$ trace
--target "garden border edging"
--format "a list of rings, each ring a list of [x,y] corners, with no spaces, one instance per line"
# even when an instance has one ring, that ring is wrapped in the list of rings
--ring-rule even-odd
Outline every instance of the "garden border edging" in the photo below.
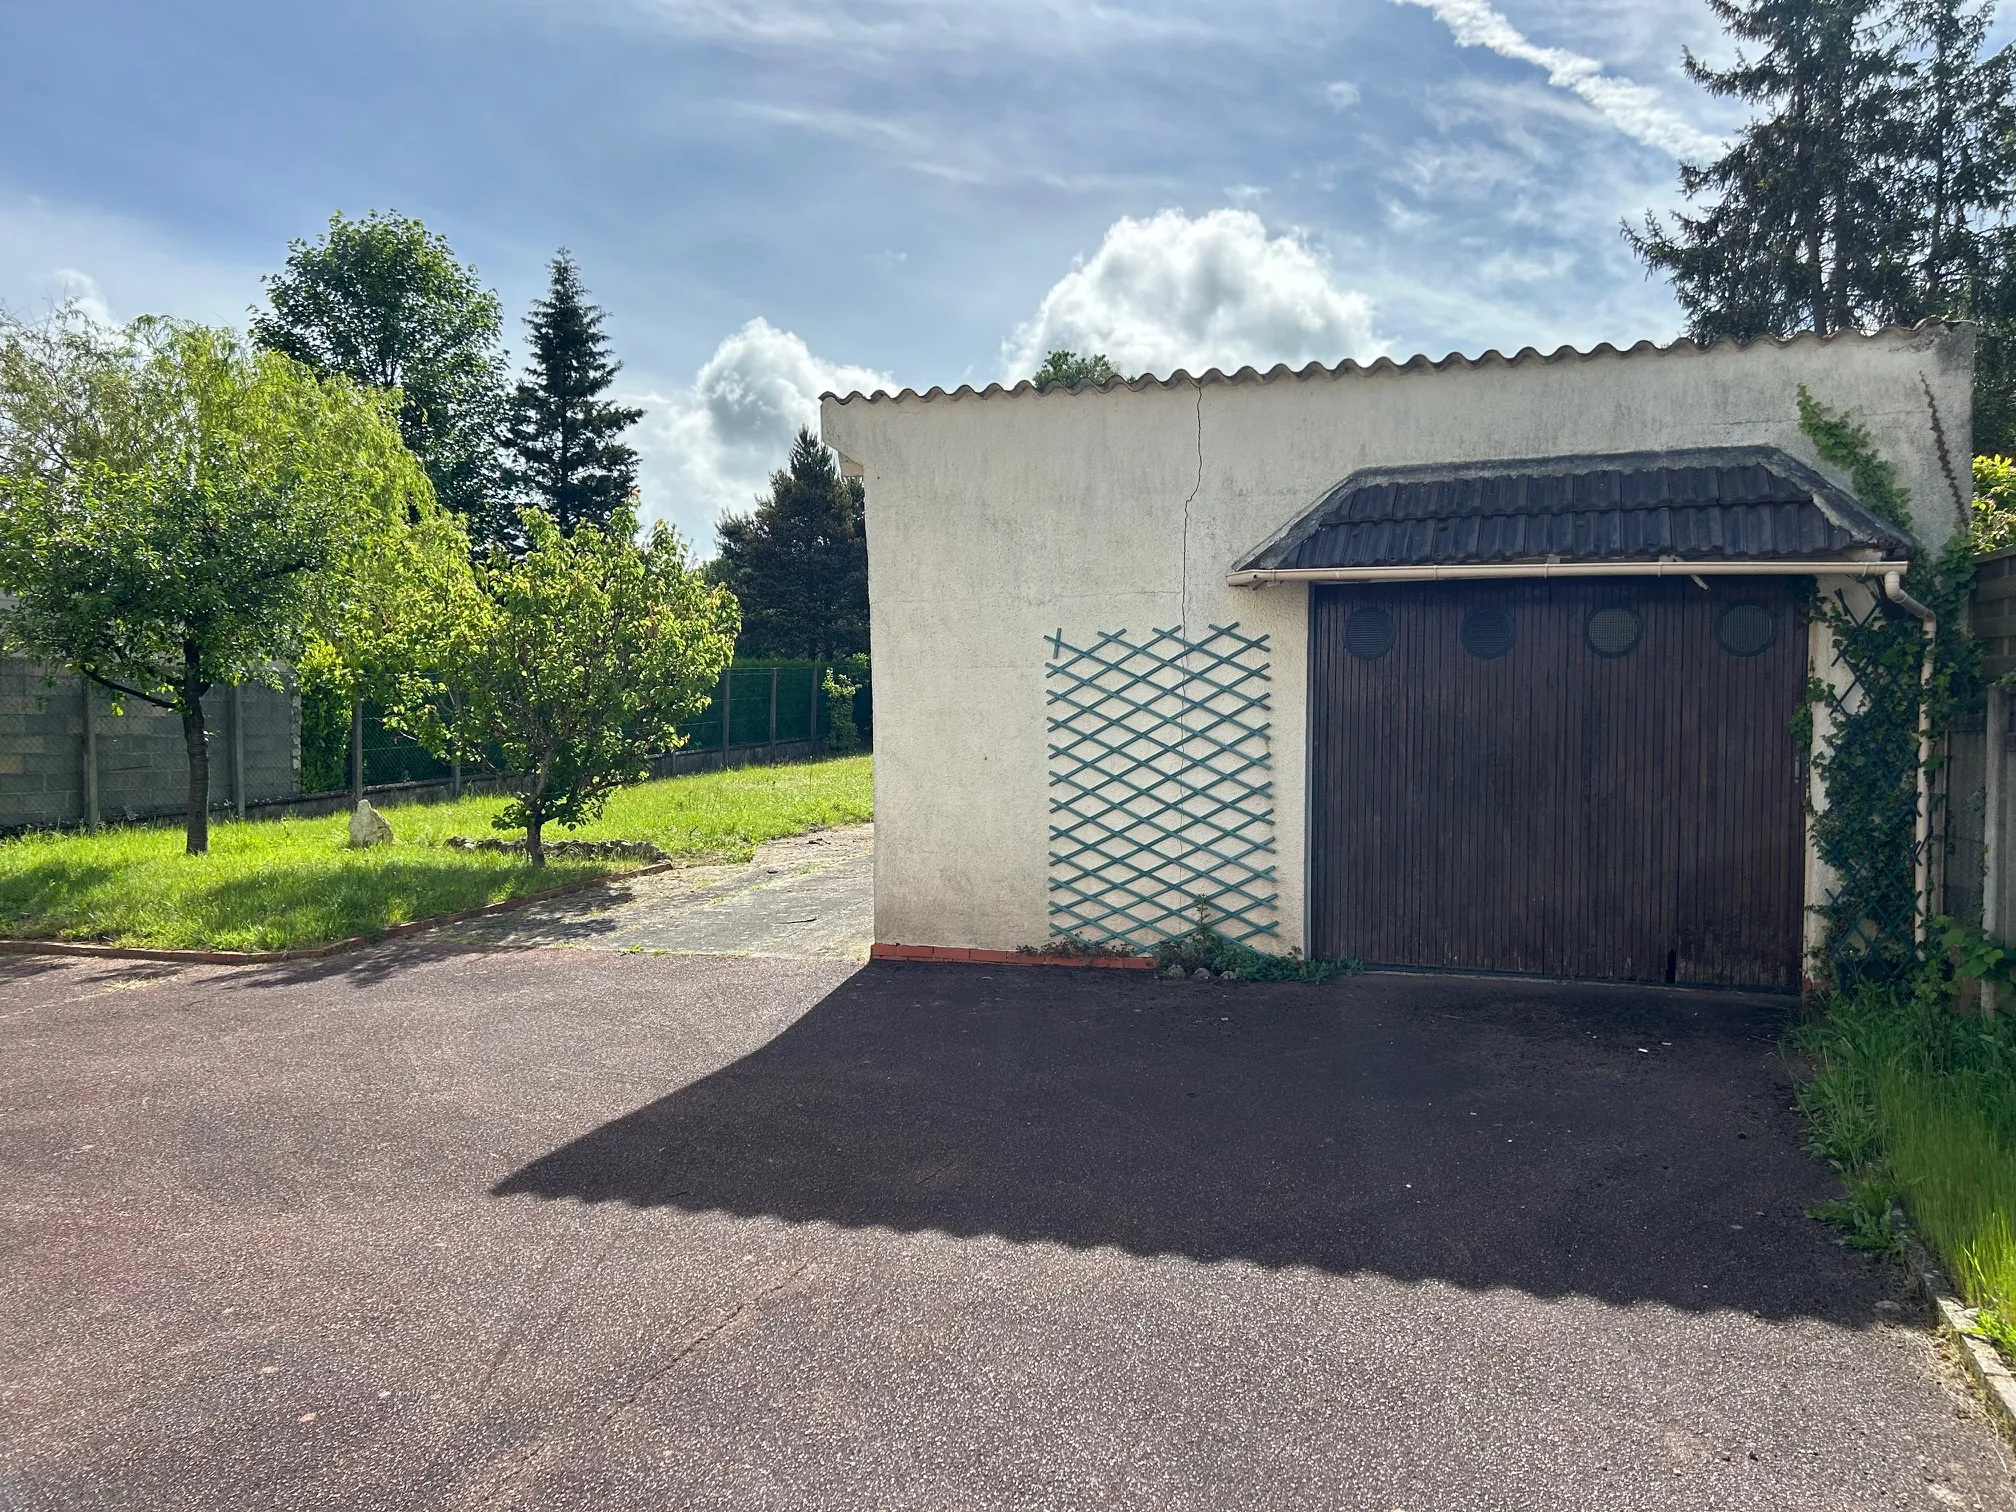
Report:
[[[966,947],[915,945],[875,941],[870,948],[870,960],[876,962],[916,962],[1151,970],[1155,967],[1154,958],[1146,956],[1065,955]]]
[[[684,863],[674,860],[604,875],[488,905],[391,926],[373,933],[290,950],[256,952],[132,947],[63,940],[0,939],[0,955],[44,954],[91,958],[175,962],[191,964],[272,964],[323,958],[465,920],[499,914],[533,904],[679,868]]]
[[[1905,1261],[1914,1289],[1932,1307],[1939,1331],[1955,1340],[1963,1364],[1996,1425],[2006,1437],[2016,1441],[2016,1379],[1993,1345],[1973,1334],[1971,1312],[1957,1297],[1940,1263],[1915,1236],[1905,1235]]]

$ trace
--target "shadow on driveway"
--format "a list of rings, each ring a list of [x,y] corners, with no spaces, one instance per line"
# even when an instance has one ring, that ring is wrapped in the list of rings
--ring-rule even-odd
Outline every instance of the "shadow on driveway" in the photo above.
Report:
[[[1786,999],[1435,977],[1370,976],[1330,985],[1170,983],[1111,973],[880,965],[857,973],[764,1047],[521,1168],[494,1188],[496,1197],[526,1195],[1063,1244],[1497,1288],[1867,1325],[1876,1295],[1868,1263],[1833,1247],[1803,1210],[1832,1191],[1831,1173],[1801,1152],[1777,1042],[1795,1006]]]

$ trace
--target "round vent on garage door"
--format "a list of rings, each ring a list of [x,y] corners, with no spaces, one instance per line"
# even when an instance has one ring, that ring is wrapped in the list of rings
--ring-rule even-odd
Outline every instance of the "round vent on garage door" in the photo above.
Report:
[[[1775,617],[1766,609],[1754,603],[1738,603],[1724,610],[1717,619],[1715,634],[1718,642],[1729,654],[1740,657],[1753,657],[1768,649],[1775,642],[1777,627]]]
[[[1376,608],[1362,608],[1353,611],[1347,619],[1344,636],[1346,648],[1353,656],[1363,660],[1375,660],[1385,656],[1395,642],[1395,628],[1393,618],[1387,610]]]
[[[1466,611],[1460,629],[1461,643],[1472,656],[1484,660],[1496,659],[1505,655],[1514,645],[1516,637],[1514,622],[1510,611],[1500,606],[1482,606]]]
[[[1585,622],[1585,639],[1590,649],[1601,658],[1618,658],[1627,655],[1636,647],[1642,635],[1643,621],[1638,612],[1629,606],[1614,604],[1601,606],[1591,612]]]

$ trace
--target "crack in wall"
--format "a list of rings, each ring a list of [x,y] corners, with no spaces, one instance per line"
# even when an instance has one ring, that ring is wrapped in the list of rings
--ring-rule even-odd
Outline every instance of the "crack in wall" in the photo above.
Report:
[[[1959,513],[1959,527],[1963,532],[1968,528],[1971,509],[1971,479],[1968,489],[1963,490],[1954,469],[1940,411],[1926,375],[1921,371],[1919,375],[1927,403],[1939,464]]]
[[[1194,637],[1189,620],[1189,582],[1188,569],[1192,505],[1201,490],[1204,467],[1202,432],[1203,383],[1196,380],[1195,420],[1196,469],[1192,489],[1184,501],[1181,543],[1180,615],[1179,632],[1185,643],[1181,664],[1185,674],[1181,684],[1178,724],[1183,733],[1185,748],[1197,731],[1197,704],[1191,693],[1194,683]],[[1179,768],[1179,810],[1187,824],[1192,820],[1200,790],[1189,780],[1190,768],[1187,764]]]
[[[1201,489],[1204,467],[1202,432],[1202,408],[1203,386],[1200,380],[1196,385],[1195,429],[1196,467],[1192,489],[1183,504],[1180,595],[1182,631],[1187,637],[1189,633],[1188,613],[1189,597],[1188,563],[1191,522],[1191,506]]]

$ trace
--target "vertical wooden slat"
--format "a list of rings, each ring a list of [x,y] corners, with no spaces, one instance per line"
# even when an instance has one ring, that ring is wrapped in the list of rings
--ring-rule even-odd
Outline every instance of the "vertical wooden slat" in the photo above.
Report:
[[[1325,587],[1312,592],[1311,945],[1381,963],[1663,981],[1670,953],[1678,980],[1732,985],[1797,985],[1802,827],[1790,723],[1804,684],[1803,630],[1791,592],[1773,579],[1698,586],[1685,580],[1615,580]],[[1738,599],[1766,604],[1780,624],[1772,651],[1755,658],[1733,658],[1714,642],[1715,613]],[[1644,619],[1639,646],[1622,658],[1598,658],[1583,639],[1587,614],[1606,603],[1629,603]],[[1480,662],[1461,648],[1460,628],[1465,610],[1494,603],[1513,613],[1518,637],[1506,657]],[[1395,645],[1385,658],[1362,662],[1344,647],[1344,625],[1356,607],[1384,607],[1395,617]]]

